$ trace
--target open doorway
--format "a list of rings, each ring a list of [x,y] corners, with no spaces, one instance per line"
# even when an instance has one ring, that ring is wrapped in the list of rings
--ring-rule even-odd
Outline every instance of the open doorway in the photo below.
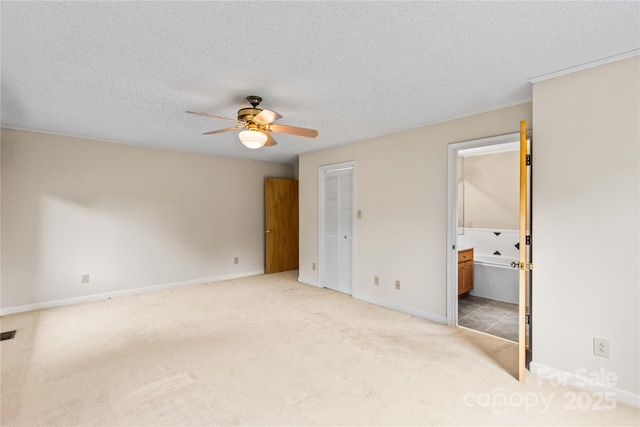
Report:
[[[512,263],[518,262],[519,239],[519,142],[517,138],[512,142],[457,150],[457,184],[458,188],[457,207],[458,287],[458,325],[467,328],[517,342],[518,338],[519,294],[519,283],[518,270],[511,268]]]
[[[518,315],[519,303],[518,270],[511,267],[518,259],[519,242],[518,227],[519,185],[519,134],[514,134],[457,143],[449,145],[448,210],[448,310],[447,317],[449,325],[458,325],[517,342],[519,319]]]
[[[523,383],[525,379],[525,373],[532,356],[531,340],[532,334],[531,299],[532,273],[533,267],[532,260],[531,202],[532,198],[531,181],[532,174],[531,135],[525,120],[520,120],[520,133],[452,144],[448,145],[448,191],[447,214],[447,242],[449,246],[447,253],[447,321],[449,325],[458,326],[462,309],[459,305],[459,296],[467,292],[471,293],[475,284],[471,286],[466,282],[471,277],[476,278],[476,245],[478,261],[486,256],[489,264],[498,259],[502,259],[502,252],[498,249],[491,253],[497,241],[490,233],[497,237],[502,235],[509,236],[508,230],[491,230],[480,234],[484,237],[473,236],[476,230],[470,234],[466,233],[470,227],[468,213],[463,211],[461,227],[458,226],[459,202],[458,198],[460,182],[464,182],[462,191],[469,192],[465,178],[460,181],[458,176],[459,152],[463,150],[494,146],[506,147],[519,139],[518,158],[518,241],[513,245],[518,252],[518,260],[512,262],[510,266],[518,271],[517,302],[518,311],[517,322],[518,372],[517,379]],[[470,262],[473,270],[461,268],[461,261],[463,266]],[[501,245],[506,254],[513,249]],[[491,244],[486,244],[481,239],[488,239]],[[458,231],[462,226],[463,232]]]

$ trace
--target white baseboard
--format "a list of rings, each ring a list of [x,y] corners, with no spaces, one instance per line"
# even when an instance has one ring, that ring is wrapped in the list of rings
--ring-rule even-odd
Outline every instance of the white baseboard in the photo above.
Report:
[[[304,278],[300,276],[298,278],[298,282],[309,285],[317,287],[321,287],[319,283],[315,280]]]
[[[430,313],[415,309],[395,304],[389,302],[353,292],[352,296],[357,299],[381,306],[387,308],[399,311],[442,324],[447,324],[447,318],[443,316],[434,315]],[[298,282],[309,285],[321,288],[322,287],[317,281],[299,276],[298,278]]]
[[[435,315],[427,312],[399,305],[383,300],[356,293],[354,293],[353,296],[354,298],[375,304],[380,306],[399,311],[442,324],[447,324],[447,318],[444,316]]]
[[[539,377],[550,381],[557,384],[570,386],[590,392],[607,393],[607,395],[614,396],[616,401],[636,407],[640,407],[640,395],[611,386],[596,382],[590,378],[590,373],[586,372],[583,374],[577,371],[574,373],[567,372],[534,362],[530,363],[530,371]]]
[[[57,300],[4,308],[0,310],[0,316],[23,312],[50,308],[108,299],[118,297],[169,289],[192,285],[228,280],[264,274],[264,270],[248,272],[191,280],[171,283],[119,291],[88,295],[84,296]]]

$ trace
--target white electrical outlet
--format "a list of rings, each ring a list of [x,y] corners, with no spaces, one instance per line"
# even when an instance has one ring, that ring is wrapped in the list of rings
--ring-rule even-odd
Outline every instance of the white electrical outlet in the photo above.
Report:
[[[395,287],[398,291],[400,288],[400,282],[401,281],[397,280],[395,282]]]
[[[314,263],[316,262],[312,263],[312,270],[315,271],[316,269],[316,263]]]
[[[239,264],[239,259],[238,257],[234,257],[234,264]]]
[[[374,285],[379,286],[379,276],[374,276]]]
[[[362,219],[362,210],[357,210],[357,219]]]
[[[84,284],[89,283],[89,274],[82,274],[81,277],[81,284],[82,282]]]
[[[598,338],[594,338],[593,340],[594,350],[594,355],[602,357],[609,358],[609,341],[605,339]]]

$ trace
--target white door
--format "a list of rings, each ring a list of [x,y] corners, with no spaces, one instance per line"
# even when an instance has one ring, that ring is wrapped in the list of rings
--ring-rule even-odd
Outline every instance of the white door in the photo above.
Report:
[[[353,284],[353,253],[354,205],[353,189],[354,183],[354,168],[353,164],[320,167],[320,180],[321,186],[319,207],[320,225],[320,285],[341,292],[352,294]]]

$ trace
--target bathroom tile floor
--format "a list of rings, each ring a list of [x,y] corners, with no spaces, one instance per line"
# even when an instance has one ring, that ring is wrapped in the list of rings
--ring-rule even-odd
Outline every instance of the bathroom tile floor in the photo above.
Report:
[[[518,341],[518,305],[479,297],[470,295],[458,299],[458,324],[467,328],[479,331],[510,340],[516,342]]]

